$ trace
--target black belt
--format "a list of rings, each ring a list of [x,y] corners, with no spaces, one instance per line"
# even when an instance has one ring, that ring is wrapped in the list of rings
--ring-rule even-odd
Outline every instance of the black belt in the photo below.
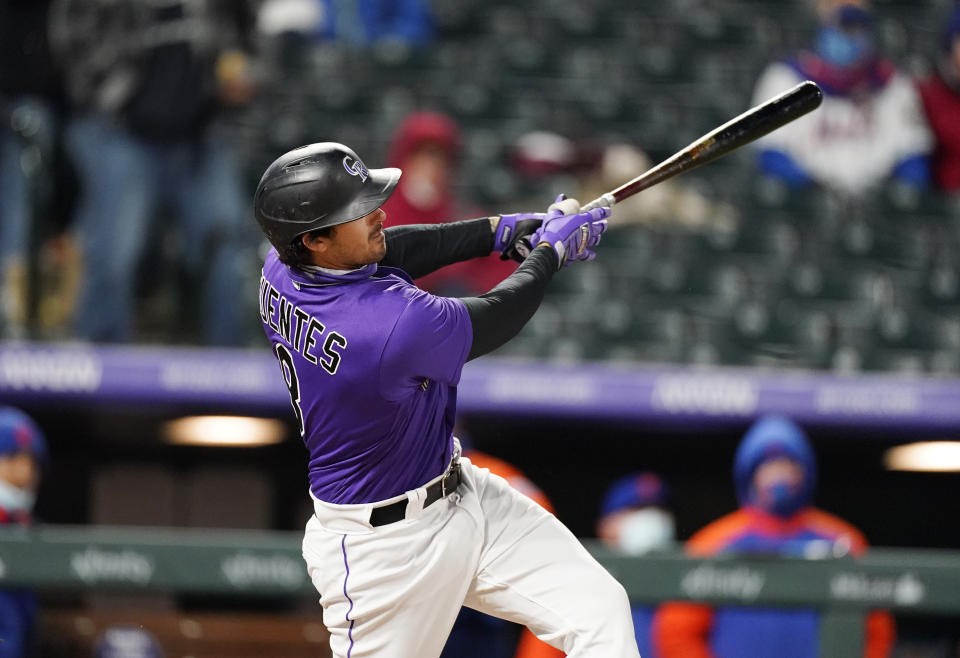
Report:
[[[441,479],[426,488],[426,496],[423,506],[425,508],[456,490],[461,482],[460,462],[455,462]],[[408,500],[404,499],[381,507],[375,507],[371,510],[370,519],[370,524],[375,527],[390,524],[404,519]]]

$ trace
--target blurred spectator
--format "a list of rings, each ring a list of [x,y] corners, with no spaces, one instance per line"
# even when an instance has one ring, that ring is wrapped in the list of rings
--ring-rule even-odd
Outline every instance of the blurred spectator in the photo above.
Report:
[[[674,517],[668,506],[669,491],[660,477],[650,472],[638,472],[623,477],[614,482],[607,491],[603,500],[597,526],[598,537],[610,548],[630,555],[639,556],[654,550],[670,549],[675,543],[675,526]],[[633,622],[640,654],[645,658],[654,658],[650,631],[655,608],[651,606],[633,604],[632,608]]]
[[[541,641],[527,629],[521,629],[518,640],[517,625],[501,619],[464,607],[455,623],[441,658],[562,658],[563,653]],[[460,438],[464,456],[474,464],[504,478],[516,489],[552,513],[553,507],[546,495],[520,470],[507,462],[474,449],[468,436],[460,426],[454,433]]]
[[[113,626],[105,630],[96,640],[93,653],[93,658],[163,658],[164,654],[156,638],[148,631],[140,627],[132,626]]]
[[[734,207],[728,203],[715,201],[687,183],[676,180],[669,180],[658,184],[617,204],[617,209],[610,219],[611,227],[638,224],[682,230],[699,231],[714,230],[735,225],[739,218]],[[598,164],[582,180],[582,185],[577,197],[582,203],[586,203],[618,187],[651,168],[653,164],[647,154],[641,149],[631,144],[619,142],[610,144],[603,149]]]
[[[932,146],[931,135],[925,122],[918,94],[910,80],[878,52],[874,32],[873,19],[866,2],[849,0],[819,0],[817,14],[819,22],[811,51],[802,51],[784,60],[770,64],[761,75],[754,91],[754,102],[759,103],[783,92],[804,80],[810,79],[818,83],[824,93],[823,105],[812,113],[775,131],[758,142],[760,168],[766,174],[791,186],[800,187],[815,183],[847,196],[861,196],[892,178],[911,190],[928,184],[929,168],[928,156]]]
[[[259,18],[259,29],[266,34],[296,33],[326,41],[338,41],[355,46],[365,47],[384,42],[400,43],[412,46],[422,46],[431,42],[435,34],[429,4],[426,0],[266,0],[260,9]]]
[[[63,103],[61,81],[48,48],[47,27],[49,0],[0,0],[0,328],[0,336],[22,337],[26,335],[31,294],[29,269],[31,248],[38,231],[38,220],[49,204],[56,188],[52,180],[59,129],[59,116]]]
[[[47,453],[45,440],[41,431],[31,418],[21,411],[10,407],[0,407],[0,526],[26,526],[31,523],[33,507]],[[30,591],[18,589],[0,591],[0,658],[17,658],[32,655],[36,640],[35,631],[37,604],[35,595]]]
[[[669,489],[659,476],[650,472],[639,472],[622,477],[612,484],[605,494],[597,527],[598,537],[611,548],[632,555],[641,555],[652,550],[661,550],[671,548],[675,541],[675,526],[673,513],[668,508]]]
[[[457,217],[484,215],[481,211],[463,206],[456,197],[455,186],[462,145],[459,127],[451,118],[441,113],[424,111],[411,114],[403,120],[394,134],[388,156],[388,166],[400,168],[403,172],[396,190],[384,205],[387,226],[418,224],[445,223]],[[486,292],[510,274],[517,265],[513,261],[501,261],[495,254],[487,257],[453,264],[418,280],[419,286],[435,294],[451,296],[461,296]]]
[[[583,164],[584,155],[577,143],[567,137],[552,131],[536,130],[521,134],[511,145],[509,154],[513,171],[519,175],[521,179],[537,182],[554,177],[561,178],[570,174]],[[538,194],[549,195],[549,191],[542,191]]]
[[[509,192],[511,207],[537,207],[543,204],[543,199],[554,199],[561,193],[573,196],[583,203],[587,201],[584,196],[573,193],[579,183],[579,177],[594,166],[598,156],[593,150],[562,134],[545,130],[535,130],[523,133],[509,143],[505,150],[511,176],[510,187],[505,187]],[[611,216],[610,220],[617,221]]]
[[[248,212],[236,165],[224,144],[216,137],[212,123],[221,108],[245,103],[253,93],[248,37],[254,15],[247,3],[221,0],[198,3],[185,0],[106,0],[94,3],[83,0],[56,0],[51,11],[51,40],[65,72],[75,111],[67,130],[67,146],[79,173],[83,190],[76,221],[84,257],[85,278],[77,315],[79,337],[99,341],[130,340],[137,269],[148,245],[157,252],[153,222],[162,203],[174,211],[178,222],[182,264],[192,279],[183,294],[202,288],[206,294],[189,317],[202,317],[204,340],[214,344],[238,344],[243,334],[242,296],[235,290],[243,269],[244,248],[254,243],[246,218]]]
[[[951,14],[944,37],[943,46],[936,63],[936,71],[919,85],[928,120],[936,138],[933,163],[934,177],[937,183],[944,191],[954,194],[960,193],[960,5]]]
[[[734,476],[740,509],[705,526],[686,543],[689,554],[700,557],[730,553],[816,558],[846,554],[861,555],[868,545],[859,530],[840,518],[812,506],[816,480],[815,456],[804,432],[789,419],[770,415],[757,421],[744,436],[735,455]],[[753,607],[726,607],[714,609],[704,605],[677,602],[664,604],[656,612],[653,628],[654,642],[659,658],[743,658],[815,658],[818,654],[819,614],[815,609],[773,609]],[[866,620],[864,657],[881,658],[889,656],[895,634],[892,616],[884,612],[872,612]]]

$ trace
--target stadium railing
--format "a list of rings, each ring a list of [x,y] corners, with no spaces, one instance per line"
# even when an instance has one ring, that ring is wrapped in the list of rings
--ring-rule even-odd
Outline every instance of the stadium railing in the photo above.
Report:
[[[458,408],[461,413],[495,413],[501,416],[541,414],[557,418],[603,419],[608,421],[647,422],[691,428],[703,424],[713,428],[742,426],[762,413],[786,414],[801,423],[865,430],[945,432],[960,431],[960,378],[863,373],[854,377],[798,370],[787,372],[731,367],[696,369],[667,365],[581,363],[568,364],[490,357],[471,362],[464,368],[458,392]],[[155,410],[170,409],[290,417],[290,397],[277,373],[277,363],[266,350],[106,346],[12,343],[0,345],[0,398],[9,404],[50,405],[60,408]],[[562,378],[565,384],[561,395],[552,384]]]
[[[845,658],[862,654],[864,616],[869,610],[882,609],[914,615],[960,615],[960,552],[876,549],[857,559],[833,556],[833,547],[824,545],[822,555],[810,559],[725,557],[694,559],[677,552],[654,553],[643,557],[619,556],[595,542],[585,542],[589,550],[625,587],[634,603],[654,604],[671,599],[740,606],[814,607],[822,612],[820,651],[821,658]],[[313,597],[315,593],[301,560],[301,533],[157,528],[52,526],[0,532],[0,587],[29,587],[41,591],[128,591],[219,595]]]

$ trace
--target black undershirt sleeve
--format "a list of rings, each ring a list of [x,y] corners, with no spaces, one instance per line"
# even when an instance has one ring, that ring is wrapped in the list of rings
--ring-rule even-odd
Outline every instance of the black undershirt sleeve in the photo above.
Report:
[[[386,255],[379,264],[404,269],[414,280],[447,265],[473,258],[489,255],[493,246],[493,235],[488,217],[440,224],[407,225],[388,228],[384,232],[387,246]]]
[[[488,292],[480,296],[462,298],[471,320],[473,332],[473,338],[468,360],[487,354],[504,344],[516,335],[533,315],[542,301],[547,284],[557,270],[558,258],[555,251],[548,246],[542,245],[532,251],[514,273]]]

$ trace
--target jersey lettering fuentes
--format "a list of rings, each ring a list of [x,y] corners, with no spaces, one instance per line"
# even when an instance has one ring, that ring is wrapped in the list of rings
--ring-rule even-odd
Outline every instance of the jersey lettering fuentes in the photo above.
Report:
[[[416,287],[402,270],[373,264],[344,274],[308,273],[283,265],[272,248],[266,259],[260,283],[259,308],[264,330],[276,356],[309,456],[310,489],[319,500],[339,504],[357,504],[383,500],[420,486],[443,472],[452,454],[457,385],[472,342],[472,329],[466,309],[460,300],[434,296]]]

